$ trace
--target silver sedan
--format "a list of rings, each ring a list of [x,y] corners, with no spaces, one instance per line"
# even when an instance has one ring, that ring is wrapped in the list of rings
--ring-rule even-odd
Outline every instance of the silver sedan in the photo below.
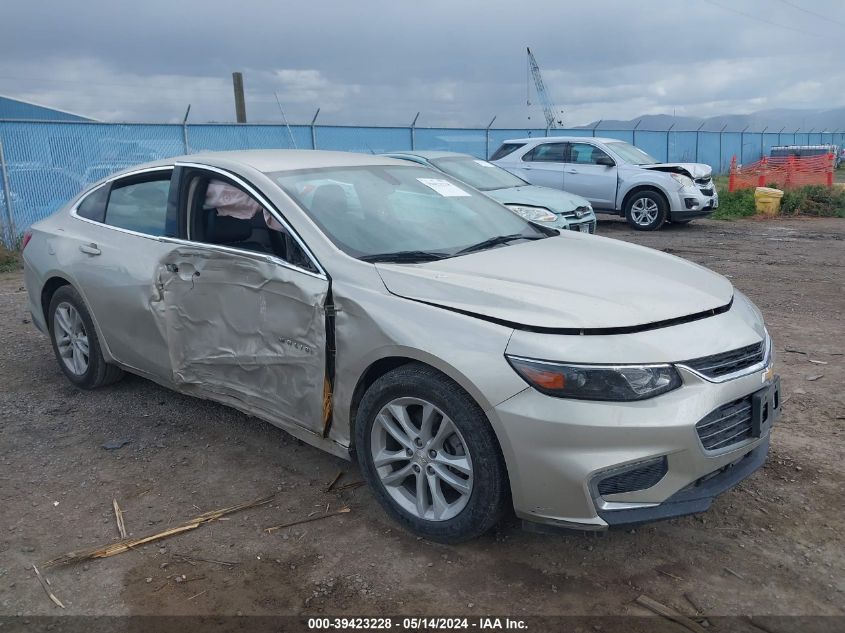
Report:
[[[766,458],[770,428],[780,409],[779,383],[772,371],[772,346],[758,310],[723,277],[673,256],[610,239],[535,226],[452,177],[404,161],[349,153],[269,150],[184,156],[132,168],[92,186],[25,236],[24,256],[29,303],[35,325],[50,337],[60,367],[72,384],[84,389],[106,386],[128,371],[187,394],[218,401],[279,426],[306,442],[358,463],[376,498],[399,523],[435,541],[455,541],[478,536],[494,525],[510,503],[522,519],[558,526],[593,529],[705,510],[715,496],[758,468]]]

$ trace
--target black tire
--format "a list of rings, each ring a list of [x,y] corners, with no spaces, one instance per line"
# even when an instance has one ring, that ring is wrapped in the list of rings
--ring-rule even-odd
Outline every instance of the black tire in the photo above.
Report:
[[[376,498],[390,516],[405,528],[416,534],[440,543],[454,543],[473,539],[485,533],[499,521],[510,498],[505,465],[497,439],[483,411],[461,387],[436,370],[418,363],[410,363],[392,370],[377,380],[366,392],[358,409],[355,422],[356,455],[362,473]],[[417,398],[432,404],[449,417],[462,436],[472,465],[472,485],[466,504],[458,514],[445,520],[428,520],[415,515],[399,505],[389,494],[376,469],[372,452],[371,437],[376,417],[384,406],[399,398]]]
[[[76,386],[83,389],[93,389],[111,384],[121,379],[125,373],[118,367],[107,363],[102,354],[95,327],[89,311],[82,298],[76,290],[70,285],[66,285],[59,288],[52,296],[48,310],[47,318],[53,350],[60,368],[68,379]],[[59,307],[68,304],[73,307],[81,319],[88,342],[88,358],[87,367],[83,372],[74,373],[65,361],[60,352],[56,334],[58,326],[56,322]]]
[[[645,231],[651,231],[658,230],[666,222],[668,214],[668,203],[662,194],[651,190],[644,190],[632,194],[626,202],[624,209],[624,215],[627,222],[630,226],[636,230]],[[656,206],[656,212],[650,221],[639,221],[634,217],[638,215],[639,205],[652,206]]]

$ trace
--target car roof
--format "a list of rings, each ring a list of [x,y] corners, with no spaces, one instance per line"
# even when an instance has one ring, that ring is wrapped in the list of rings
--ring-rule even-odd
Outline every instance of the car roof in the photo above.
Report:
[[[418,151],[414,150],[412,151],[398,151],[385,153],[384,156],[395,156],[399,155],[414,156],[429,160],[434,159],[452,157],[463,157],[475,159],[475,157],[469,154],[449,151],[428,150]]]
[[[526,143],[538,141],[545,142],[571,142],[596,141],[604,143],[626,142],[620,139],[604,137],[583,136],[555,136],[551,137],[529,137],[505,140],[503,143]]]
[[[145,168],[171,165],[177,162],[207,163],[212,166],[222,162],[228,163],[237,162],[261,172],[292,171],[292,170],[337,167],[389,165],[407,166],[407,162],[378,155],[339,151],[309,150],[262,149],[263,150],[203,151],[192,154],[173,157],[136,165],[126,171],[134,171]]]

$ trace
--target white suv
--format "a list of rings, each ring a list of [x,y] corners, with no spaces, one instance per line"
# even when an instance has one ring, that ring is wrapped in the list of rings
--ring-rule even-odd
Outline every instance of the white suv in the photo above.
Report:
[[[509,140],[504,142],[489,160],[534,185],[563,189],[586,198],[595,211],[623,215],[632,227],[639,230],[657,230],[667,221],[683,224],[695,218],[706,216],[718,207],[718,195],[713,184],[711,166],[698,163],[660,163],[642,150],[626,142],[610,138],[578,137],[541,137]]]

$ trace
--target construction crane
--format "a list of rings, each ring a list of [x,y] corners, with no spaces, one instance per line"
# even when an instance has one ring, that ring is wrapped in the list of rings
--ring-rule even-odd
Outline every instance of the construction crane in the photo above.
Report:
[[[546,90],[542,77],[540,69],[534,56],[529,48],[527,48],[528,64],[529,71],[533,79],[537,95],[542,105],[546,121],[546,129],[554,129],[562,125],[562,120],[558,118],[558,113],[562,114],[563,110],[558,110],[551,100]],[[527,105],[531,107],[530,94],[530,89],[527,78]]]

